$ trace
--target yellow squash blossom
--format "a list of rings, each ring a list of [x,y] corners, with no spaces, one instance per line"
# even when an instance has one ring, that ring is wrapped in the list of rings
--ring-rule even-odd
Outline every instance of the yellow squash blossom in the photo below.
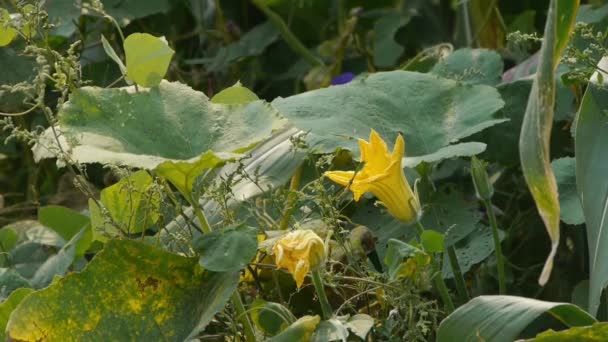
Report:
[[[361,154],[361,162],[365,163],[361,171],[328,171],[324,175],[340,185],[347,186],[353,193],[355,201],[359,200],[364,193],[371,192],[382,202],[392,216],[405,223],[411,223],[418,220],[421,210],[419,201],[406,180],[402,166],[402,159],[404,155],[405,143],[402,135],[398,136],[392,153],[389,153],[387,145],[377,132],[372,129],[369,142],[359,138]]]
[[[325,250],[323,240],[311,230],[296,230],[287,234],[277,241],[273,249],[276,265],[280,268],[287,268],[292,275],[299,289],[302,284],[306,275],[310,270],[315,268],[323,262],[325,257]]]

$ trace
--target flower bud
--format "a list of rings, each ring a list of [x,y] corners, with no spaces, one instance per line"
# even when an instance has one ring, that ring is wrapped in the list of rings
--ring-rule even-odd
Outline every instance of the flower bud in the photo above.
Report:
[[[487,163],[482,160],[478,159],[476,156],[472,156],[471,161],[471,174],[476,193],[477,198],[481,200],[490,200],[493,195],[494,191],[492,183],[489,180],[486,168]]]

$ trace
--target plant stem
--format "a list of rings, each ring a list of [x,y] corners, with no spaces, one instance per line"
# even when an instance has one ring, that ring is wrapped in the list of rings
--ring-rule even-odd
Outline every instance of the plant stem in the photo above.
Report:
[[[256,338],[253,327],[245,308],[238,290],[232,294],[231,301],[237,311],[238,319],[244,327],[245,331],[245,337],[247,342],[255,342]]]
[[[306,47],[290,30],[285,22],[280,16],[265,5],[262,1],[254,0],[253,2],[256,7],[262,11],[280,32],[283,38],[293,51],[302,57],[310,64],[317,67],[324,66],[324,63],[310,52]]]
[[[496,218],[491,201],[489,200],[483,200],[489,219],[490,225],[492,230],[493,238],[495,246],[496,259],[498,272],[499,288],[499,294],[506,294],[506,287],[505,276],[504,263],[501,245],[498,228]]]
[[[287,229],[291,215],[294,209],[294,206],[297,196],[295,193],[299,188],[301,179],[302,171],[303,168],[301,164],[296,170],[293,176],[292,176],[289,188],[290,192],[288,196],[287,202],[283,216],[280,223],[279,229],[283,230]]]
[[[319,268],[312,270],[311,274],[312,276],[312,281],[320,301],[323,317],[324,320],[330,319],[333,315],[333,311],[327,299]]]
[[[434,281],[437,288],[448,312],[448,314],[454,311],[455,307],[451,298],[444,280],[441,274],[441,270],[434,257],[430,254],[432,261],[431,259],[431,264],[434,276]],[[420,222],[416,222],[416,229],[420,237],[425,230]]]
[[[463,275],[461,270],[455,250],[453,246],[447,247],[447,252],[454,276],[454,278],[458,294],[463,302],[467,302],[470,298],[469,294],[467,290]]]

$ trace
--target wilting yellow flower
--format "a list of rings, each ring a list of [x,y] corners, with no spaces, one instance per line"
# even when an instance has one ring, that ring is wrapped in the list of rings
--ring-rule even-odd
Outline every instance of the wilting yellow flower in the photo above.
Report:
[[[351,171],[330,171],[325,173],[326,177],[339,184],[348,187],[353,193],[355,201],[359,200],[364,193],[371,192],[382,202],[392,216],[403,222],[408,223],[418,220],[421,210],[419,201],[406,180],[402,166],[402,159],[404,155],[405,145],[403,137],[398,135],[393,152],[389,153],[387,144],[372,128],[369,143],[363,139],[359,139],[361,154],[361,161],[365,163],[363,167],[359,172]]]
[[[299,289],[302,284],[307,273],[322,263],[325,257],[325,250],[323,240],[311,230],[296,230],[287,234],[277,241],[273,249],[276,265],[280,268],[287,268],[292,275]]]

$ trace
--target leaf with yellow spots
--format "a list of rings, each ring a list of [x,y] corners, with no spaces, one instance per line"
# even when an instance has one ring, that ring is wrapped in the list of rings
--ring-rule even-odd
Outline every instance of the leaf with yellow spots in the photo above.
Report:
[[[93,259],[84,271],[67,276],[45,289],[31,294],[23,300],[10,316],[6,331],[7,338],[16,341],[63,341],[72,340],[95,341],[136,340],[152,341],[171,340],[181,341],[192,338],[202,331],[217,312],[222,309],[236,288],[239,278],[238,273],[215,273],[203,270],[198,264],[198,259],[178,256],[145,244],[128,240],[112,240],[107,243],[106,248]]]

